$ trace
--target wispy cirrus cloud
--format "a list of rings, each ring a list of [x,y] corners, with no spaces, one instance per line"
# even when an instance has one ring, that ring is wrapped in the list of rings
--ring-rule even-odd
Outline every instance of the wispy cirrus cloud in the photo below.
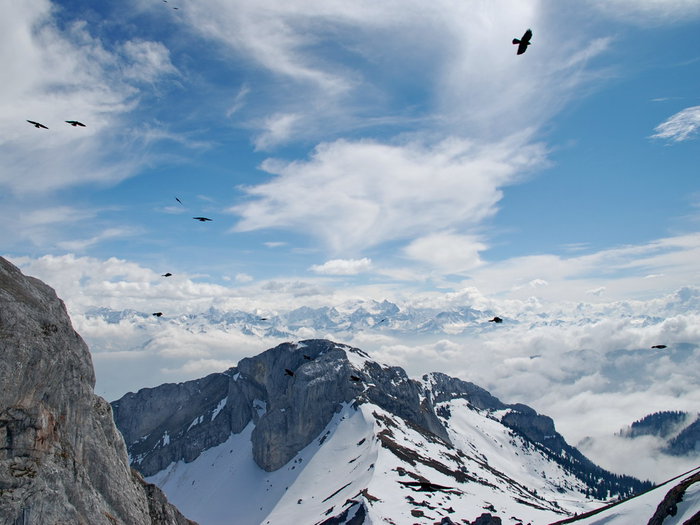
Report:
[[[0,120],[0,152],[4,169],[0,171],[0,187],[16,195],[46,193],[70,186],[99,183],[115,183],[134,174],[143,160],[135,151],[127,116],[139,103],[140,87],[176,73],[167,49],[160,43],[142,40],[129,40],[110,46],[92,35],[86,22],[77,20],[64,27],[58,25],[50,2],[41,0],[19,4],[9,4],[4,7],[6,15],[0,22],[0,47],[13,50],[3,56],[4,81],[0,87],[0,111],[4,117]],[[70,119],[79,120],[87,124],[87,128],[74,128],[63,122]],[[27,119],[42,122],[49,130],[36,129],[25,123]]]
[[[700,127],[700,105],[686,108],[670,117],[655,128],[655,132],[650,138],[665,139],[675,142],[680,142],[692,139],[696,136]]]
[[[593,6],[608,16],[640,23],[657,25],[678,22],[683,22],[696,17],[700,17],[700,5],[694,0],[587,0],[588,4]]]

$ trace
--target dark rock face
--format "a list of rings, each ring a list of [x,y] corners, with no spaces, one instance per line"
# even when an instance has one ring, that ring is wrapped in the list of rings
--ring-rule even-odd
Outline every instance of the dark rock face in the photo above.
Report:
[[[119,524],[191,524],[169,503],[157,488],[145,490],[139,475],[130,470],[125,443],[113,422],[111,405],[93,393],[95,377],[88,348],[72,327],[64,306],[52,289],[37,279],[26,277],[14,266],[0,257],[0,386],[0,522],[27,525],[63,523],[108,525]]]
[[[133,465],[149,477],[177,460],[191,461],[203,451],[226,440],[231,433],[239,433],[251,421],[256,424],[251,437],[254,457],[259,466],[270,472],[280,468],[318,435],[344,403],[371,401],[448,442],[449,440],[420,384],[408,378],[403,370],[397,367],[383,367],[369,360],[361,371],[354,368],[345,352],[355,353],[361,360],[369,357],[361,351],[326,340],[308,340],[297,344],[285,343],[251,358],[242,359],[238,365],[223,373],[175,385],[169,384],[128,394],[113,403],[116,422],[128,444]],[[294,371],[293,377],[284,374],[285,368]],[[360,376],[360,381],[350,380],[351,375]]]

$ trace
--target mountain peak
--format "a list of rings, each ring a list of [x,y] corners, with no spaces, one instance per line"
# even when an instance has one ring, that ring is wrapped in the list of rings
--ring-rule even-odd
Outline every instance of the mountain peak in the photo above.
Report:
[[[206,481],[224,476],[223,472],[244,472],[251,485],[243,487],[233,473],[230,480],[244,496],[227,492],[221,498],[249,510],[241,523],[287,523],[292,522],[345,523],[360,516],[379,521],[385,518],[398,522],[429,523],[452,518],[448,508],[467,521],[480,517],[472,509],[542,521],[586,509],[596,497],[600,500],[640,490],[647,486],[632,478],[612,475],[592,464],[556,432],[553,421],[523,404],[505,404],[477,385],[439,373],[426,374],[420,380],[410,379],[402,368],[378,363],[360,349],[321,338],[281,344],[240,362],[228,371],[185,383],[145,389],[114,402],[115,417],[128,444],[133,465],[168,492],[195,517],[210,523],[227,523],[214,518],[214,510],[201,507],[192,494],[193,482],[205,493],[224,491]],[[271,500],[260,501],[262,492]],[[248,500],[262,502],[256,508]],[[176,487],[189,487],[186,493]],[[227,515],[223,506],[217,512]],[[432,502],[424,496],[434,494]]]

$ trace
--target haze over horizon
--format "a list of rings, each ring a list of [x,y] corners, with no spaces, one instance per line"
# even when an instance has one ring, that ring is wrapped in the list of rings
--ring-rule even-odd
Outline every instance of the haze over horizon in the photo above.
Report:
[[[398,2],[149,0],[97,4],[83,0],[0,0],[6,16],[0,20],[4,81],[0,88],[0,218],[4,226],[0,254],[56,289],[91,348],[97,372],[97,392],[111,400],[131,389],[201,377],[275,345],[280,339],[211,327],[196,333],[177,319],[216,308],[272,316],[304,306],[349,309],[373,301],[444,311],[464,305],[508,318],[498,329],[419,335],[379,327],[351,333],[304,329],[296,337],[337,337],[413,374],[440,370],[481,385],[508,402],[524,402],[555,419],[558,428],[573,445],[592,433],[600,440],[589,451],[636,476],[662,467],[652,458],[632,464],[632,458],[655,451],[655,443],[619,446],[609,436],[634,420],[657,410],[699,410],[700,370],[687,364],[700,359],[700,191],[698,163],[700,156],[700,50],[694,45],[700,24],[700,4],[691,0],[477,1]],[[97,308],[164,313],[164,318],[108,323],[88,314]],[[519,57],[510,40],[532,28],[532,45]],[[669,350],[651,353],[650,346],[663,343]],[[25,121],[43,122],[49,129],[37,129]]]

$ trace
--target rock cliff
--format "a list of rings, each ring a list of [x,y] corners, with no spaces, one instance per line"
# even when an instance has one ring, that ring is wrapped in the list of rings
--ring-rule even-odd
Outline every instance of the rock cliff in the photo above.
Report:
[[[18,525],[86,524],[93,525],[137,524],[178,525],[194,524],[168,503],[159,488],[145,482],[139,474],[130,468],[125,444],[114,423],[110,404],[94,394],[94,370],[87,345],[73,329],[64,305],[51,288],[37,279],[25,276],[5,259],[0,258],[0,426],[0,523]]]

